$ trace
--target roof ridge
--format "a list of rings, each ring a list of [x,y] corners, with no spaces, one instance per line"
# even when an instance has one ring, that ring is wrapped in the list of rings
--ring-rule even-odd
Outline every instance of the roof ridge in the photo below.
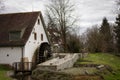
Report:
[[[30,11],[28,12],[21,12],[9,13],[4,13],[0,14],[0,15],[4,15],[15,14],[21,14],[34,13],[41,13],[41,11],[31,11],[33,12]]]

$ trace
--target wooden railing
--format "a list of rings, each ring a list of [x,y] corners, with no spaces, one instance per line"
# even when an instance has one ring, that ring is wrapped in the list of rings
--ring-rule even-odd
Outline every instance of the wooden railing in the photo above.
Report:
[[[32,71],[35,67],[35,63],[31,62],[16,62],[14,63],[13,64],[13,70],[16,72],[27,72]]]

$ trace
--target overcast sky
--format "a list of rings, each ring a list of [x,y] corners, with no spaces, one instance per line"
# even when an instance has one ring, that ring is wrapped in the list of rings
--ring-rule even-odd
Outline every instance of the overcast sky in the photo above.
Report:
[[[116,6],[115,0],[71,0],[74,4],[75,2],[75,10],[76,8],[75,15],[78,16],[80,18],[78,22],[77,21],[77,25],[79,25],[81,29],[84,29],[91,26],[96,24],[100,24],[103,18],[106,17],[107,17],[108,21],[113,23],[115,20],[116,15],[114,11]],[[46,6],[49,2],[48,1],[50,0],[4,0],[5,10],[1,11],[1,13],[9,13],[18,12],[33,11],[31,10],[36,11],[36,10],[38,11],[42,11],[43,15],[45,14],[45,4]]]

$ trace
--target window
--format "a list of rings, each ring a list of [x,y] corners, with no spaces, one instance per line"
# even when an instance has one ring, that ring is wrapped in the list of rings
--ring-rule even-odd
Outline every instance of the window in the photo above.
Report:
[[[40,24],[40,20],[38,18],[38,24]]]
[[[41,34],[41,41],[43,41],[43,34]]]
[[[13,31],[9,33],[9,40],[11,41],[15,41],[20,39],[21,35],[21,31]]]
[[[37,35],[38,34],[34,33],[34,40],[37,40]]]

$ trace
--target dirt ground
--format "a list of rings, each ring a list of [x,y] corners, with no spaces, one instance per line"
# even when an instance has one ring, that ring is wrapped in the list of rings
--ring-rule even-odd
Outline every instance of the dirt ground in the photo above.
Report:
[[[74,80],[104,80],[99,76],[86,76],[88,75],[83,76],[79,75],[81,76],[77,75],[79,76],[75,76]]]

